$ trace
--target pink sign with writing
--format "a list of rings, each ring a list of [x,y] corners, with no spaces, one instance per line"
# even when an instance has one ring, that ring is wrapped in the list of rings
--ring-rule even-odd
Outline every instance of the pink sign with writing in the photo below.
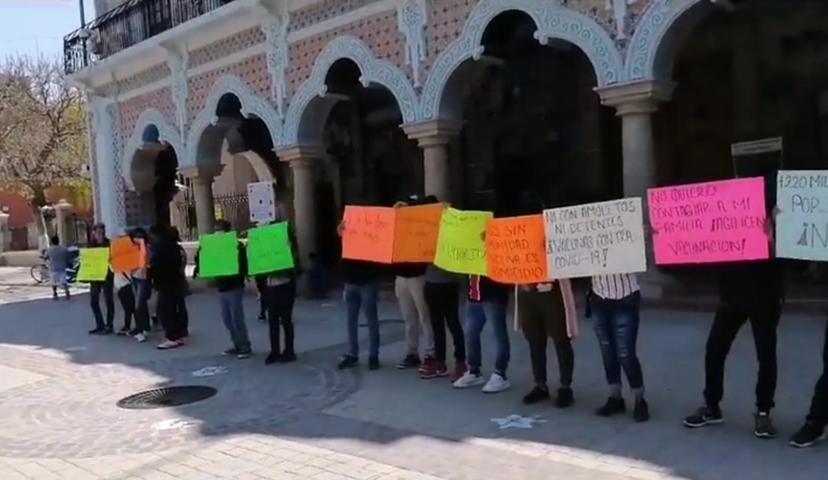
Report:
[[[769,241],[765,228],[766,215],[765,204],[764,179],[760,177],[648,189],[650,223],[653,233],[653,243],[656,263],[660,265],[706,263],[755,260],[769,258]]]

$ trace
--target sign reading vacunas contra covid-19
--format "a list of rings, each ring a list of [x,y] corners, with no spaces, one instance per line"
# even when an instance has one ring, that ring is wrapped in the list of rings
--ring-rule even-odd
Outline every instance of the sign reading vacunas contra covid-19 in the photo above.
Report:
[[[547,257],[549,273],[554,278],[571,278],[605,274],[628,273],[642,272],[646,270],[646,261],[643,225],[642,203],[640,198],[629,198],[618,200],[553,209],[544,211],[547,245]]]
[[[652,189],[648,190],[650,221],[653,231],[653,246],[657,264],[688,264],[767,259],[769,255],[769,241],[764,229],[766,219],[764,185],[764,179],[760,177],[703,183]]]

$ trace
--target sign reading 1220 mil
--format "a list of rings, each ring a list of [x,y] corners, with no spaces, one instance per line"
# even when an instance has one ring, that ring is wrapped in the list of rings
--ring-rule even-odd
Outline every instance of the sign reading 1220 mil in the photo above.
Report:
[[[777,209],[779,213],[776,218],[776,239],[777,257],[784,258],[821,261],[828,261],[828,170],[811,170],[809,171],[780,171],[778,175]]]

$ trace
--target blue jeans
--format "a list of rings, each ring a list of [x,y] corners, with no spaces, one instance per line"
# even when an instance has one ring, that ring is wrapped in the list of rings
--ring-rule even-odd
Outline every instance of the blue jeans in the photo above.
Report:
[[[643,378],[642,369],[636,353],[636,347],[639,324],[640,294],[637,292],[621,300],[613,300],[603,299],[595,295],[590,296],[590,305],[595,316],[595,331],[600,344],[607,382],[611,385],[621,385],[621,369],[623,368],[631,389],[643,389]]]
[[[376,284],[359,285],[345,284],[343,294],[347,309],[347,321],[349,348],[349,355],[358,359],[359,354],[359,336],[358,331],[359,315],[361,308],[364,313],[369,328],[369,358],[377,358],[379,354],[379,332],[378,309],[378,296]]]
[[[495,364],[495,372],[505,376],[510,358],[510,346],[506,318],[506,305],[492,302],[467,302],[466,309],[465,331],[467,346],[467,357],[469,370],[474,373],[479,373],[481,366],[481,345],[480,338],[482,330],[485,325],[487,318],[491,320],[497,349]]]
[[[241,351],[249,351],[251,347],[245,322],[243,304],[243,288],[238,288],[233,290],[224,292],[219,292],[222,318],[224,323],[230,334],[234,347]]]

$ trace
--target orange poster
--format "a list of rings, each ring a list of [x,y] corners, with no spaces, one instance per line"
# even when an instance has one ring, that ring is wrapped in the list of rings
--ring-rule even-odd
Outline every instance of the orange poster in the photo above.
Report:
[[[520,217],[493,219],[488,220],[486,231],[487,270],[489,277],[497,282],[511,284],[524,284],[545,282],[550,280],[548,271],[545,244],[545,231],[543,215],[533,215]]]
[[[139,243],[135,243],[128,237],[121,237],[112,241],[110,249],[111,267],[116,273],[125,272],[145,267],[146,265],[146,251],[143,240],[139,239]]]
[[[344,226],[342,237],[343,258],[376,262],[381,263],[392,263],[394,248],[394,236],[396,212],[394,208],[346,206],[344,217]]]
[[[432,204],[428,205],[398,208],[396,212],[396,223],[394,235],[393,263],[399,263],[413,262],[420,263],[432,263],[434,260],[441,219],[444,208],[444,204]]]

